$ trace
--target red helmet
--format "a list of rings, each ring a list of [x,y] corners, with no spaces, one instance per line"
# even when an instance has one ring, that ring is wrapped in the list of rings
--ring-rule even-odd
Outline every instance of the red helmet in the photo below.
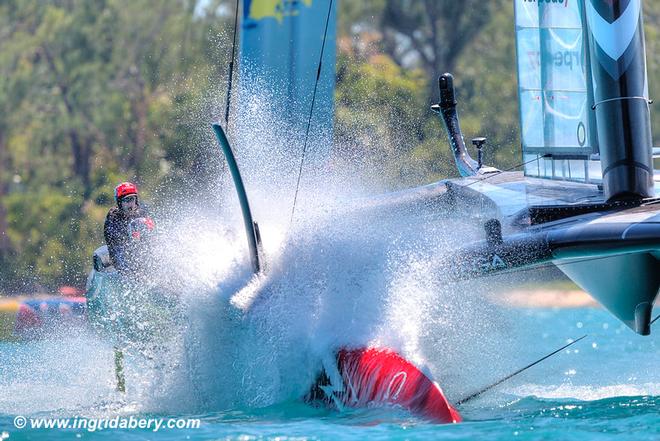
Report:
[[[137,187],[135,184],[128,182],[124,182],[120,184],[115,188],[115,199],[117,203],[124,197],[128,195],[137,195],[138,193]]]

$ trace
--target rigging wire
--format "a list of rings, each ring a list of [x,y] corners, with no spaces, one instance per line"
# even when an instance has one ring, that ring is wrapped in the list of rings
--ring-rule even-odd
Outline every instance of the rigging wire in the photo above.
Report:
[[[237,28],[239,5],[239,0],[236,0],[235,11],[234,23],[233,30],[233,39],[231,57],[230,62],[228,68],[228,85],[226,101],[225,116],[225,129],[228,135],[229,129],[229,118],[231,99],[233,76],[235,55],[236,43]]]
[[[479,396],[485,392],[493,388],[517,375],[534,366],[554,355],[561,351],[582,340],[588,336],[587,333],[579,338],[570,342],[569,343],[554,351],[518,370],[487,386],[455,402],[457,406],[461,405]]]
[[[456,401],[456,405],[459,406],[479,396],[493,388],[536,365],[587,337],[588,333],[576,339],[571,341],[567,344],[537,360],[518,370],[490,384],[467,396]],[[660,318],[660,313],[648,324],[651,325]]]
[[[289,227],[293,224],[294,217],[301,178],[306,152],[310,128],[315,102],[322,66],[322,61],[327,37],[327,33],[333,2],[333,0],[330,0],[326,20],[324,33],[315,82],[308,120],[306,130],[301,160],[298,174],[292,209]]]
[[[477,397],[517,375],[538,364],[563,350],[573,345],[587,337],[588,333],[576,339],[571,341],[567,344],[537,360],[518,370],[490,384],[467,396],[456,401],[456,406],[459,406]],[[651,325],[660,318],[659,314],[649,323]]]

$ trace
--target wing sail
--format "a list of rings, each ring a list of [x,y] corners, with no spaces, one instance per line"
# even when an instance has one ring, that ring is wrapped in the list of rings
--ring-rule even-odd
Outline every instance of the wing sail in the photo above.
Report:
[[[244,0],[243,5],[243,15],[240,58],[240,101],[247,110],[239,109],[240,116],[237,120],[239,132],[249,133],[259,126],[251,113],[250,100],[256,97],[268,100],[269,117],[282,124],[289,133],[304,133],[311,104],[324,35],[323,30],[328,20],[328,29],[312,119],[310,145],[314,146],[312,160],[325,161],[329,155],[332,144],[332,130],[335,77],[336,39],[336,3],[329,0]]]
[[[517,51],[518,87],[520,110],[521,136],[526,176],[594,183],[601,180],[600,164],[597,160],[598,149],[592,112],[593,94],[591,90],[589,54],[585,36],[582,1],[557,0],[552,2],[515,0],[515,24]]]

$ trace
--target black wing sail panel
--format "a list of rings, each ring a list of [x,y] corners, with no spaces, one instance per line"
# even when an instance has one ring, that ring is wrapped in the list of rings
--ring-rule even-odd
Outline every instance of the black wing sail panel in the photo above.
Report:
[[[643,335],[649,334],[652,308],[660,286],[660,206],[655,205],[624,210],[608,214],[590,214],[571,219],[560,225],[542,227],[523,233],[506,236],[490,235],[488,240],[466,246],[441,261],[439,270],[451,279],[460,280],[545,264],[553,263],[576,283],[630,328]]]

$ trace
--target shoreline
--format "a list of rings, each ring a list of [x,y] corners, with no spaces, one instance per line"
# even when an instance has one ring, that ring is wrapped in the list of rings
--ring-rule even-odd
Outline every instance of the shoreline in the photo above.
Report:
[[[500,306],[516,308],[604,308],[585,291],[578,289],[572,289],[532,288],[530,289],[515,289],[511,291],[501,291],[487,296],[488,300]],[[15,306],[22,301],[31,300],[31,301],[61,299],[80,301],[86,296],[65,296],[54,294],[35,294],[7,295],[0,294],[0,311],[5,310],[11,306]],[[660,306],[660,295],[656,300],[655,305]]]
[[[490,300],[501,306],[520,308],[604,308],[583,290],[575,289],[533,289],[529,290],[519,289],[508,292],[500,292],[490,296]],[[660,297],[655,301],[655,305],[660,305]]]
[[[529,290],[518,289],[508,292],[501,292],[490,296],[491,300],[498,305],[520,308],[581,308],[585,307],[602,308],[595,300],[584,291],[577,289],[533,289]]]

